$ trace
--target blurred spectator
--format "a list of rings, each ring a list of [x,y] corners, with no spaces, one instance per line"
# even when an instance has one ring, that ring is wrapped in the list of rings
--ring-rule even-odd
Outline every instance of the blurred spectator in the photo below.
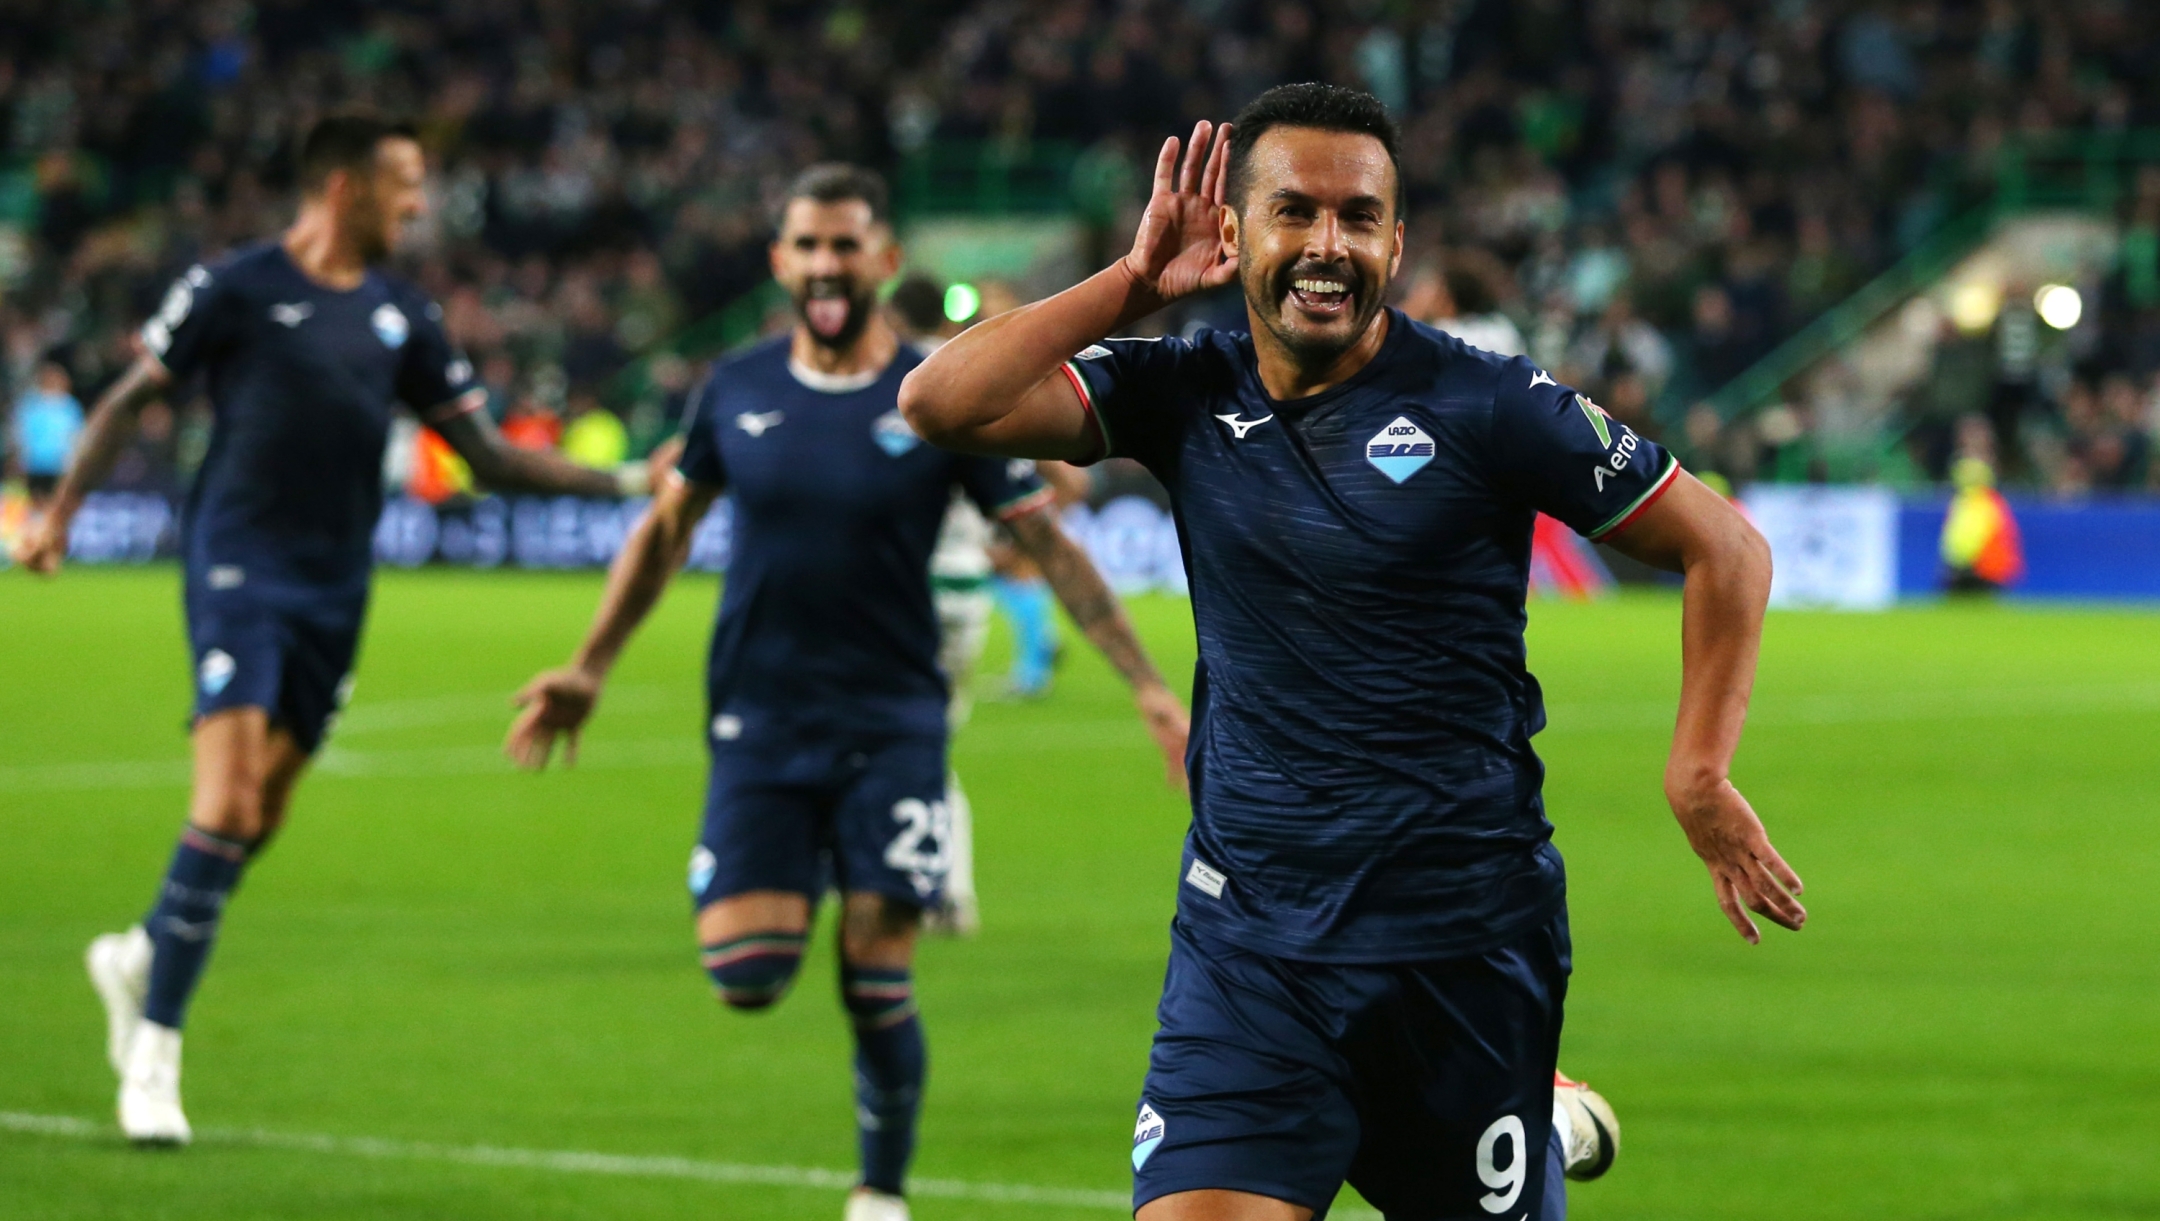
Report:
[[[41,508],[52,495],[71,462],[75,446],[84,424],[84,409],[71,392],[71,380],[65,367],[49,359],[36,367],[33,388],[18,398],[14,406],[11,439],[16,464],[22,473],[33,504]]]
[[[572,393],[569,404],[570,419],[560,438],[560,448],[565,455],[579,464],[596,469],[613,470],[622,464],[629,456],[629,434],[621,418],[602,405],[597,395],[589,388],[580,388]]]
[[[592,387],[645,447],[681,393],[629,365],[761,284],[770,196],[804,162],[851,158],[893,173],[905,212],[914,170],[959,165],[970,184],[1006,165],[1047,165],[1064,175],[1090,266],[1123,252],[1158,142],[1288,79],[1328,79],[1372,89],[1402,118],[1410,240],[1448,252],[1419,311],[1478,345],[1573,369],[1612,410],[1639,399],[1674,432],[1693,407],[1981,197],[2008,140],[2152,124],[2160,115],[2160,5],[2082,0],[1777,0],[1598,0],[1524,6],[1490,0],[1333,4],[1310,0],[816,0],[700,6],[507,0],[417,7],[385,3],[17,0],[0,15],[0,337],[7,389],[19,394],[39,353],[63,347],[87,391],[125,365],[125,337],[186,265],[272,233],[289,213],[294,135],[331,108],[367,107],[416,115],[433,158],[433,209],[413,271],[436,297],[508,422],[513,390],[561,409],[561,386]],[[2130,372],[2140,398],[2160,371],[2160,169],[2124,193],[2125,259],[2098,308],[2100,370]],[[2040,470],[2021,438],[2067,435],[2017,293],[1997,328],[1988,403],[1930,401],[1926,470],[1942,468],[1943,421],[1976,406],[1993,413],[2007,475]],[[1790,456],[1796,415],[1722,430]],[[178,403],[173,459],[185,466],[200,415]],[[2128,472],[2144,467],[2141,426],[2123,438]]]

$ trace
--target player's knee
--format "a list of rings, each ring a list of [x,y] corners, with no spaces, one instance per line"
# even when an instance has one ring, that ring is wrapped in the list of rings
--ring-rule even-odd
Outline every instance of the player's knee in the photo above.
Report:
[[[263,785],[258,778],[242,775],[224,777],[197,798],[192,821],[201,828],[225,839],[252,842],[262,838],[267,822]]]
[[[903,1023],[916,1014],[916,1002],[913,995],[911,971],[906,967],[893,968],[865,966],[843,961],[841,972],[841,1001],[857,1028],[866,1031],[885,1030]]]
[[[843,962],[862,963],[906,962],[912,953],[912,946],[921,918],[921,909],[884,895],[861,893],[847,896],[842,915],[840,933]]]
[[[806,939],[803,933],[762,932],[703,946],[703,963],[721,999],[730,1007],[742,1011],[759,1011],[772,1005],[788,990],[799,968]]]

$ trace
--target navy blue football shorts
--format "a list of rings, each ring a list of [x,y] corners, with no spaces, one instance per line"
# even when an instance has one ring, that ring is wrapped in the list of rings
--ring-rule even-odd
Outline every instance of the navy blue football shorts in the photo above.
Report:
[[[775,890],[806,894],[814,901],[831,885],[845,892],[874,892],[922,908],[936,903],[952,860],[952,822],[948,803],[945,735],[871,736],[834,734],[773,741],[713,740],[703,830],[690,862],[689,890],[695,909],[748,891]]]
[[[1565,913],[1498,949],[1451,959],[1385,966],[1301,962],[1255,953],[1174,921],[1170,957],[1133,1148],[1135,1209],[1163,1195],[1202,1189],[1235,1190],[1292,1202],[1324,1218],[1342,1183],[1349,1182],[1391,1221],[1520,1221],[1543,1216],[1557,1055],[1571,950]]]
[[[319,748],[350,692],[350,680],[365,616],[365,594],[312,600],[295,597],[258,598],[245,589],[209,590],[191,573],[185,598],[187,625],[195,678],[194,720],[234,708],[257,707],[266,710],[273,725],[289,732],[303,751],[312,754]]]

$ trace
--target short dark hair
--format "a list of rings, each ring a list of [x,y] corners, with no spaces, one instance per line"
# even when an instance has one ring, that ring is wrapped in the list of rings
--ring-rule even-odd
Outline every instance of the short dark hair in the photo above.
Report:
[[[1381,142],[1397,175],[1395,207],[1401,209],[1404,189],[1399,150],[1399,129],[1383,105],[1372,93],[1314,81],[1276,86],[1257,96],[1235,116],[1228,154],[1226,199],[1242,212],[1249,155],[1261,137],[1276,127],[1305,128],[1333,132],[1368,135]]]
[[[786,209],[796,199],[808,199],[824,205],[859,200],[868,206],[874,223],[889,222],[889,192],[884,178],[874,171],[848,163],[824,162],[807,167],[793,180],[780,200],[774,218],[776,230],[784,219]]]
[[[945,306],[946,286],[925,274],[916,271],[902,279],[891,294],[890,303],[909,329],[923,335],[934,334],[946,321]]]
[[[371,172],[380,143],[388,139],[418,139],[417,130],[413,124],[360,114],[342,114],[324,117],[314,125],[303,142],[299,160],[299,182],[304,191],[312,192],[320,190],[332,172],[340,169],[355,172]]]

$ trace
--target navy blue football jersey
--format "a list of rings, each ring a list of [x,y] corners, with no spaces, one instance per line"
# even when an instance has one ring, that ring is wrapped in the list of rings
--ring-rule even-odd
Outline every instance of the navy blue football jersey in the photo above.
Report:
[[[937,536],[956,485],[991,517],[1007,519],[1048,504],[1052,496],[1028,462],[954,454],[922,443],[897,412],[899,383],[922,358],[907,346],[876,378],[808,385],[791,369],[784,335],[718,362],[693,400],[679,471],[692,482],[724,488],[733,504],[732,543],[709,661],[708,677],[714,736],[722,739],[832,730],[874,733],[944,733],[948,686],[936,662],[938,633],[928,569]]]
[[[1380,353],[1344,385],[1292,402],[1272,400],[1259,379],[1249,335],[1202,330],[1191,339],[1115,340],[1090,347],[1064,367],[1101,429],[1104,452],[1138,459],[1168,488],[1189,574],[1199,649],[1189,764],[1194,808],[1179,896],[1184,918],[1252,950],[1337,962],[1398,962],[1484,951],[1553,916],[1564,904],[1564,874],[1541,801],[1542,766],[1529,741],[1545,724],[1540,688],[1525,666],[1525,603],[1534,515],[1541,510],[1594,539],[1621,528],[1672,483],[1678,468],[1665,452],[1523,359],[1501,359],[1390,311]]]
[[[212,266],[195,266],[174,284],[141,335],[147,348],[182,385],[202,374],[215,415],[210,445],[186,506],[183,555],[191,574],[212,573],[213,586],[266,592],[323,590],[364,591],[372,560],[372,536],[382,509],[384,452],[394,403],[400,401],[432,420],[480,401],[460,402],[476,386],[471,367],[452,347],[440,324],[440,309],[409,284],[371,269],[358,289],[340,291],[311,280],[275,242],[247,248]]]

